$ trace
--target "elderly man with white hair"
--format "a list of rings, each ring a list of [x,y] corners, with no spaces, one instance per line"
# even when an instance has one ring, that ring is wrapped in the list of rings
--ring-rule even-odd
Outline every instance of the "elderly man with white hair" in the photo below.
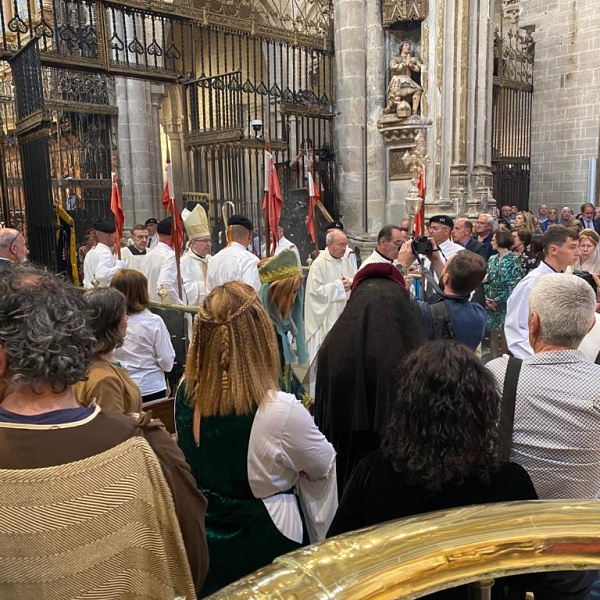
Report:
[[[310,361],[313,361],[324,339],[345,308],[355,270],[348,259],[344,256],[347,244],[347,238],[343,231],[336,229],[331,229],[326,236],[326,249],[320,252],[312,264],[307,279],[305,301],[305,331]]]
[[[493,228],[495,219],[491,214],[483,213],[478,216],[478,217],[474,224],[475,228],[475,233],[473,236],[474,240],[485,245],[487,256],[483,257],[487,260],[494,252],[492,248]]]
[[[530,476],[540,499],[594,499],[600,496],[600,367],[591,361],[577,348],[595,322],[596,294],[586,281],[574,275],[558,273],[542,275],[532,289],[529,298],[529,338],[534,355],[522,360],[504,356],[488,363],[487,367],[493,374],[503,398],[500,421],[500,447],[507,450],[503,457],[524,466]],[[595,573],[557,573],[545,576],[546,585],[555,593],[539,594],[543,598],[557,598],[584,599],[595,578]],[[511,406],[515,409],[511,423]],[[564,597],[560,592],[569,592]]]
[[[521,370],[516,376],[516,394],[511,459],[522,465],[530,475],[540,499],[597,498],[600,494],[600,375],[600,366],[591,362],[577,347],[595,323],[596,296],[591,286],[584,280],[574,275],[552,273],[541,277],[531,291],[529,299],[529,340],[535,354],[523,360],[510,359]],[[487,366],[496,378],[499,388],[509,390],[510,379],[507,375],[508,356],[504,356],[490,362]]]

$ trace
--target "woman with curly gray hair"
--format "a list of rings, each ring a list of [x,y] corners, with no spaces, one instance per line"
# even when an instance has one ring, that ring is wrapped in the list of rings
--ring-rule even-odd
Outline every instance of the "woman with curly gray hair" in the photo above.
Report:
[[[99,288],[87,291],[84,295],[90,314],[90,320],[96,341],[94,347],[93,360],[87,380],[76,384],[74,390],[80,404],[87,406],[95,402],[104,409],[127,414],[141,412],[142,398],[139,387],[133,382],[126,369],[114,358],[113,351],[122,345],[127,331],[126,297],[115,288]]]
[[[180,451],[161,424],[144,415],[137,417],[104,411],[98,406],[79,406],[72,386],[86,380],[96,342],[90,326],[88,305],[80,293],[56,276],[31,268],[14,265],[0,270],[0,510],[3,519],[0,529],[0,598],[25,596],[71,598],[75,588],[81,596],[166,598],[180,596],[195,598],[207,572],[208,560],[204,528],[206,500],[198,490]]]

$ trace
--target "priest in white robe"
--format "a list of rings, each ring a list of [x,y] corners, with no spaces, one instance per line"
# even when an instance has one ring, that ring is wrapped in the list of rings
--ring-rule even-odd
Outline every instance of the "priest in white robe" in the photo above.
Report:
[[[382,263],[387,264],[397,264],[398,253],[403,243],[408,239],[408,233],[397,226],[393,225],[386,225],[379,231],[377,239],[377,247],[369,257],[363,261],[359,270],[370,264]]]
[[[182,213],[184,224],[189,241],[188,247],[181,259],[181,276],[187,299],[188,305],[195,306],[200,306],[203,302],[206,295],[206,286],[208,266],[210,259],[211,240],[208,219],[204,209],[199,203],[193,210]]]
[[[147,248],[149,237],[149,232],[146,226],[138,223],[131,231],[131,239],[132,243],[128,246],[121,249],[121,257],[124,261],[127,269],[141,270],[141,265],[147,253]]]
[[[164,302],[177,305],[184,305],[185,303],[180,296],[179,289],[176,257],[172,246],[171,225],[172,219],[170,217],[160,221],[157,228],[159,242],[146,256],[141,265],[141,271],[146,277],[148,281],[148,289],[150,300],[157,302],[163,302],[158,292],[162,287],[167,292]]]
[[[261,287],[258,271],[259,258],[246,249],[253,239],[253,226],[249,219],[240,215],[232,215],[228,222],[228,235],[230,243],[213,257],[209,263],[207,273],[207,295],[213,289],[230,281],[243,281],[254,288],[258,292]]]
[[[311,266],[306,283],[305,308],[305,330],[310,362],[312,363],[324,339],[344,309],[348,298],[352,279],[356,271],[349,261],[344,256],[347,244],[347,237],[340,229],[332,229],[327,235],[326,241],[327,247],[321,251]]]

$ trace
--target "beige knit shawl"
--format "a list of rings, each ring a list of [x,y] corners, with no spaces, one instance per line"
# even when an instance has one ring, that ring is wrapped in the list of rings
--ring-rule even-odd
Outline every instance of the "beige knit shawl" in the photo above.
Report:
[[[135,436],[104,453],[72,463],[53,467],[27,470],[0,470],[0,599],[37,600],[102,600],[119,599],[194,600],[196,596],[172,497],[156,456],[145,439]]]

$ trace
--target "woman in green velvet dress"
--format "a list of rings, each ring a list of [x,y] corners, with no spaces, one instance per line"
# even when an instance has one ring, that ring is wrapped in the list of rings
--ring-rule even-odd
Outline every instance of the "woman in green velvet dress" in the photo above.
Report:
[[[207,497],[206,531],[210,557],[209,571],[202,593],[208,594],[269,563],[277,556],[295,549],[308,541],[294,489],[302,471],[312,478],[335,478],[335,451],[315,425],[310,415],[294,395],[278,391],[279,355],[273,326],[254,289],[241,282],[230,282],[213,290],[199,310],[186,366],[185,378],[176,395],[176,422],[178,441],[200,489]]]

